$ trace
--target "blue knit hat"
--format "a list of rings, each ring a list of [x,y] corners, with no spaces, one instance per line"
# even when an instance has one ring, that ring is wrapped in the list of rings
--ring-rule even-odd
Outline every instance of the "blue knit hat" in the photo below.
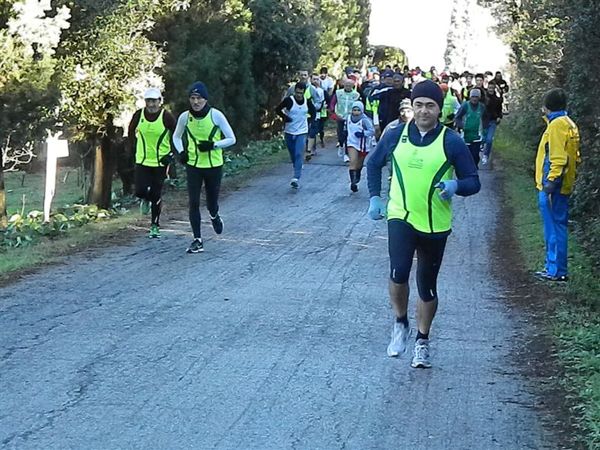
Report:
[[[411,98],[414,101],[415,98],[424,97],[434,100],[439,106],[442,110],[444,99],[444,94],[442,90],[438,84],[430,80],[425,80],[420,82],[414,86],[412,91]]]
[[[189,92],[189,96],[196,95],[200,96],[206,100],[208,100],[208,91],[205,84],[200,81],[196,81],[190,88]]]

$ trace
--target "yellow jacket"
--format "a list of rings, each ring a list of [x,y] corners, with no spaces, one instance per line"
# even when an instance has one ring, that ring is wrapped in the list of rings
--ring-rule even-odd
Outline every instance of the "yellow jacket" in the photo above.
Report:
[[[556,117],[549,119],[544,115],[547,126],[538,146],[535,177],[537,189],[541,191],[545,182],[550,181],[557,182],[561,194],[568,195],[573,192],[577,166],[580,162],[580,137],[578,127],[565,113],[550,113]]]

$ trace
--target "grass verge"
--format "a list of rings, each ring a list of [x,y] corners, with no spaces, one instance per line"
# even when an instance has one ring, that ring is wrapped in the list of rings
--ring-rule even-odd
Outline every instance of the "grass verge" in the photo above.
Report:
[[[104,247],[125,242],[139,234],[140,228],[149,220],[136,212],[130,211],[111,219],[92,223],[71,230],[57,238],[47,238],[28,246],[14,248],[0,249],[0,284],[6,284],[16,280],[23,274],[45,265],[58,262],[62,257],[86,249]],[[241,152],[232,157],[223,180],[222,189],[225,193],[243,186],[247,181],[286,159],[287,153],[281,137],[268,141],[251,143]],[[33,200],[34,204],[25,203],[37,210],[39,201],[44,202],[38,191],[41,188],[43,194],[43,177],[39,175],[27,175],[22,187],[13,189],[19,199],[23,195]],[[169,192],[170,200],[174,206],[184,207],[187,197],[185,183],[178,188]],[[71,188],[53,204],[60,205],[59,201],[72,202],[77,191]],[[10,174],[15,183],[22,178],[17,174]],[[22,207],[16,202],[12,205],[15,211]],[[57,185],[57,191],[61,188]]]
[[[578,236],[570,228],[569,269],[570,281],[565,284],[548,285],[547,291],[554,304],[553,314],[545,322],[558,350],[557,357],[564,370],[564,377],[561,381],[562,387],[569,393],[571,408],[582,434],[581,440],[588,449],[600,450],[600,286],[598,269],[579,244],[586,237],[581,232]],[[530,271],[538,270],[543,267],[544,248],[541,223],[538,210],[536,193],[533,182],[535,154],[522,146],[519,138],[502,129],[495,143],[495,152],[504,173],[504,194],[513,211],[512,223],[526,269]]]

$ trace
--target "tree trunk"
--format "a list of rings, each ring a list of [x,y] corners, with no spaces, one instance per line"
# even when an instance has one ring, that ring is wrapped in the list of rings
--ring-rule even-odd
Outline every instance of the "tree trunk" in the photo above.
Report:
[[[88,203],[94,204],[101,208],[110,208],[112,191],[112,180],[115,169],[115,157],[113,149],[113,141],[115,129],[111,119],[106,127],[106,133],[99,141],[95,140],[94,159],[92,167],[91,182],[90,189],[88,193]]]
[[[7,213],[6,208],[6,196],[4,180],[3,152],[0,148],[0,229],[4,229],[7,227],[8,221]]]

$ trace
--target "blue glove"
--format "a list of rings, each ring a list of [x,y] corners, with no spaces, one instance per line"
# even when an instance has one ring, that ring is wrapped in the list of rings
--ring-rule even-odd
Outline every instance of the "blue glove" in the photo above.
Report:
[[[442,191],[438,194],[442,200],[450,200],[451,198],[456,192],[458,188],[457,180],[448,180],[443,182],[438,183],[435,187]]]
[[[364,132],[360,131],[357,131],[354,133],[355,137],[360,138],[364,138]]]
[[[379,220],[385,217],[386,213],[386,207],[383,201],[380,196],[374,196],[370,198],[370,202],[368,212],[369,217],[373,220]]]
[[[543,191],[548,194],[551,194],[556,190],[557,182],[556,180],[548,180],[544,183],[543,187]]]

